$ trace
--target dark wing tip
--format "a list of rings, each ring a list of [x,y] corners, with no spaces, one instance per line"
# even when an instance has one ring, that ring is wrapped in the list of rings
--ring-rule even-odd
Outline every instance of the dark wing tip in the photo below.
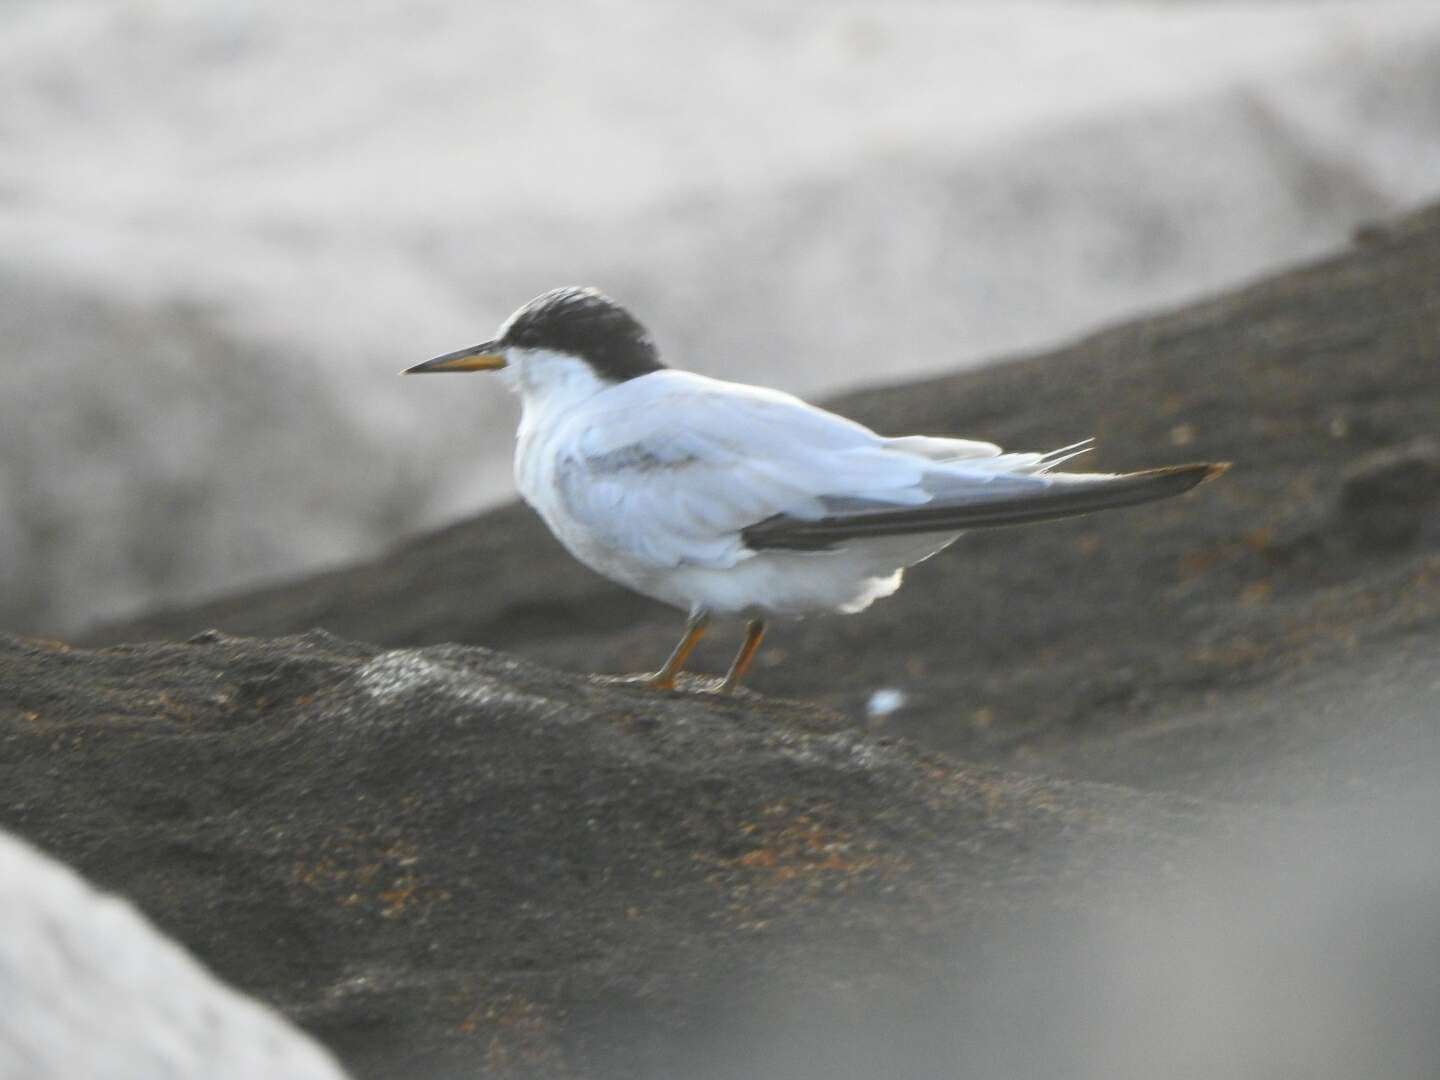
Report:
[[[1231,468],[1231,462],[1198,462],[1150,469],[1128,474],[1128,479],[1141,479],[1156,480],[1169,479],[1174,481],[1177,492],[1217,479]]]
[[[741,537],[751,549],[774,548],[811,551],[826,550],[845,540],[897,535],[964,531],[973,528],[1012,525],[1051,520],[1108,509],[1126,507],[1180,495],[1222,474],[1229,468],[1229,463],[1193,463],[1118,474],[1075,478],[1088,482],[1061,484],[1042,492],[970,502],[868,510],[811,520],[776,514],[741,531]]]

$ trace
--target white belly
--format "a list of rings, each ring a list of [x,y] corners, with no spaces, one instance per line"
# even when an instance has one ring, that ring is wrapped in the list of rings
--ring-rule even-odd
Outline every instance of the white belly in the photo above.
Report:
[[[899,589],[905,567],[923,560],[955,540],[954,536],[908,537],[867,541],[831,552],[762,551],[726,570],[684,566],[669,573],[644,592],[679,608],[701,607],[718,615],[783,616],[858,612]]]

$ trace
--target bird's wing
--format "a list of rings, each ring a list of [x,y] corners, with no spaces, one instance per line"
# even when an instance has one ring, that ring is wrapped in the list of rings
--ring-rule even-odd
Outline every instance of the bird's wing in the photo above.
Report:
[[[556,464],[556,486],[567,513],[601,544],[658,568],[684,565],[728,568],[764,549],[825,550],[849,541],[904,534],[953,533],[976,527],[1039,521],[1143,502],[1179,493],[1224,469],[1204,464],[1120,475],[1061,473],[1055,467],[1088,450],[1090,440],[1049,453],[1002,453],[993,444],[919,436],[885,438],[856,423],[782,393],[669,371],[626,382],[598,396],[584,412],[583,423]]]
[[[658,567],[689,565],[728,567],[755,554],[740,536],[746,527],[780,515],[796,520],[820,519],[827,514],[827,499],[854,499],[889,508],[919,505],[932,499],[921,483],[933,460],[897,447],[863,426],[782,393],[670,371],[623,383],[592,400],[556,463],[556,487],[567,513],[603,545]],[[978,445],[955,440],[952,450],[961,454]]]
[[[975,528],[1039,522],[1143,503],[1177,495],[1226,471],[1227,464],[1197,463],[1122,474],[1084,474],[1035,471],[994,473],[988,477],[976,471],[927,474],[922,486],[932,495],[925,505],[909,507],[882,506],[863,499],[828,499],[824,516],[801,519],[782,514],[743,530],[742,537],[752,549],[823,551],[850,542],[889,536],[956,533]]]
[[[890,448],[936,461],[944,462],[997,457],[1002,454],[1001,448],[995,444],[981,441],[929,436],[912,435],[885,439],[885,445]]]

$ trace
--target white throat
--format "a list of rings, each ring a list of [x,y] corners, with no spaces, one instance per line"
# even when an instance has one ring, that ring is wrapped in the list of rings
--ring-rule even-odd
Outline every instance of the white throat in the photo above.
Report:
[[[510,348],[506,353],[507,365],[500,373],[510,389],[521,396],[525,422],[533,423],[538,414],[546,415],[548,422],[615,384],[600,377],[587,362],[571,354],[546,350]]]
[[[555,351],[511,348],[506,351],[507,365],[502,371],[510,388],[529,402],[553,404],[577,403],[614,384],[601,378],[587,362],[571,354]]]

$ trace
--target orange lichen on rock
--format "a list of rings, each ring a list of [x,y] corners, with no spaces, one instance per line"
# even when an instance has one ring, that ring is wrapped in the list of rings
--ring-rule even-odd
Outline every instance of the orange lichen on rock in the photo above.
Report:
[[[418,859],[414,847],[399,839],[379,848],[365,838],[344,833],[331,853],[309,864],[296,864],[292,871],[292,880],[307,889],[331,894],[338,906],[349,908],[360,907],[371,911],[383,918],[392,919],[419,909],[422,913],[434,904],[449,899],[449,892],[426,885],[416,870]]]
[[[719,866],[765,873],[772,883],[801,880],[827,875],[851,876],[898,867],[900,860],[870,850],[846,832],[823,823],[814,812],[795,813],[782,802],[762,808],[760,821],[743,823],[739,831],[747,837],[758,841],[758,845],[736,857],[712,860]]]
[[[499,1077],[543,1075],[557,1077],[573,1075],[568,1063],[556,1040],[554,1021],[546,1007],[520,995],[511,993],[502,995],[471,1010],[455,1027],[456,1033],[462,1035],[488,1034],[485,1050],[485,1074]]]

